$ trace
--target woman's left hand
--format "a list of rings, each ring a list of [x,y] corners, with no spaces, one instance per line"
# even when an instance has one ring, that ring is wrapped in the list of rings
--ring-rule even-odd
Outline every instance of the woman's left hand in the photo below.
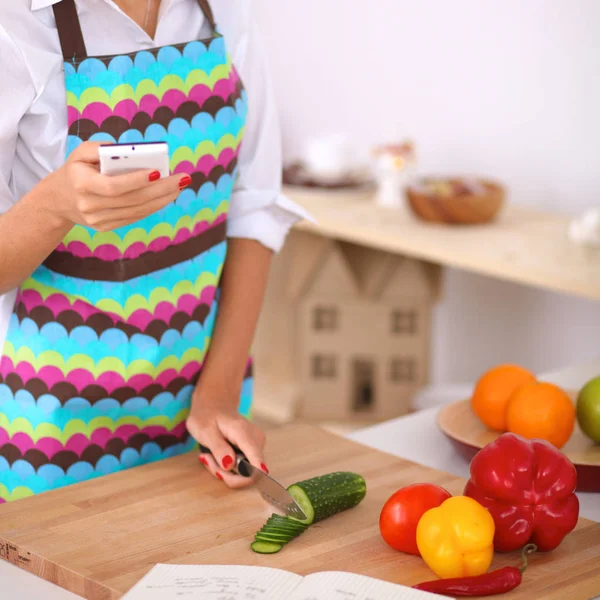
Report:
[[[252,484],[252,479],[230,472],[235,465],[235,453],[229,442],[236,445],[246,456],[251,464],[262,471],[269,472],[264,463],[264,449],[266,437],[262,429],[245,418],[229,403],[195,395],[186,424],[189,432],[196,441],[211,450],[212,454],[200,454],[199,459],[206,467],[212,475],[220,479],[229,487],[233,489],[246,487]]]

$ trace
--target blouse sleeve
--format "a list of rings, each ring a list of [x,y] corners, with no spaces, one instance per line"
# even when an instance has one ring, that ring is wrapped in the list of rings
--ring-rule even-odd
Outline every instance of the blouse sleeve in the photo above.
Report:
[[[35,100],[35,89],[23,56],[17,46],[4,28],[0,24],[0,59],[2,66],[3,85],[0,85],[0,149],[0,215],[8,211],[15,202],[14,194],[11,190],[11,175],[15,158],[18,135],[19,124],[28,107]],[[1,350],[8,325],[8,317],[15,302],[16,290],[0,295],[0,348]]]
[[[0,85],[0,148],[0,214],[5,212],[14,204],[15,199],[11,189],[11,175],[15,158],[19,126],[21,119],[35,98],[35,88],[24,58],[19,49],[6,30],[0,24],[0,53],[4,85]]]
[[[238,160],[238,176],[232,193],[228,223],[228,237],[255,239],[276,252],[280,250],[291,227],[298,221],[303,219],[314,220],[305,210],[282,194],[282,158],[280,132],[277,108],[263,48],[260,41],[258,29],[252,17],[250,2],[238,2],[236,7],[238,27],[233,27],[229,44],[233,62],[243,83],[247,97],[248,109],[246,126]],[[231,15],[227,15],[223,22],[231,24]]]

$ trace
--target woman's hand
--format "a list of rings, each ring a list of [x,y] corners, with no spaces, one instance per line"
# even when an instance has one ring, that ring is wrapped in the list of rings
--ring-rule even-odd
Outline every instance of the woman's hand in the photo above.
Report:
[[[192,405],[186,424],[189,432],[197,442],[210,449],[212,454],[200,454],[199,459],[212,475],[222,480],[229,488],[242,488],[252,484],[251,478],[241,476],[230,472],[235,465],[235,454],[229,442],[235,444],[246,456],[252,465],[268,473],[268,469],[264,463],[265,434],[259,427],[249,421],[239,413],[232,403],[226,403],[219,401],[212,401],[196,393]]]
[[[192,182],[190,176],[180,174],[160,179],[158,171],[144,170],[119,175],[107,176],[100,173],[98,150],[102,143],[86,142],[76,148],[69,156],[64,165],[49,177],[52,182],[52,205],[45,207],[64,220],[76,224],[83,225],[102,232],[110,231],[137,221],[159,210],[176,199],[181,190]]]

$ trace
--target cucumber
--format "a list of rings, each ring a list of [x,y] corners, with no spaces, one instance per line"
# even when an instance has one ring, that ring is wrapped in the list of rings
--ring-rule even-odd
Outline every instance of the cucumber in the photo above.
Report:
[[[304,511],[306,519],[301,520],[276,514],[272,514],[257,533],[251,547],[254,552],[268,554],[278,552],[288,543],[306,531],[309,526],[333,515],[356,506],[362,501],[366,494],[366,483],[363,477],[355,473],[349,472],[336,472],[298,482],[288,487],[288,491]]]
[[[251,544],[251,548],[254,552],[262,554],[270,554],[275,553],[280,551],[282,547],[282,544],[270,542],[255,541]]]
[[[303,510],[306,516],[304,520],[296,519],[301,523],[309,525],[316,523],[335,514],[354,507],[362,501],[366,494],[366,483],[363,477],[355,473],[349,472],[336,472],[315,477],[294,484],[286,488]]]

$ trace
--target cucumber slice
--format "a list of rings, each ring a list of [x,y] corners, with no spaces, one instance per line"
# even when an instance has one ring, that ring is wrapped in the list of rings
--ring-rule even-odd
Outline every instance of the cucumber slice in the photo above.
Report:
[[[274,542],[288,542],[296,537],[296,536],[290,533],[279,533],[271,529],[267,529],[263,528],[256,532],[256,535],[260,535],[270,537],[272,537]]]
[[[297,519],[301,523],[310,525],[343,511],[354,507],[362,501],[366,494],[366,483],[363,477],[355,473],[349,472],[337,472],[319,476],[296,483],[288,487],[288,491],[301,507],[307,517],[303,520]]]
[[[280,535],[289,537],[290,539],[297,536],[303,532],[290,530],[279,528],[272,526],[265,525],[260,531],[266,533],[272,533],[276,535]]]
[[[300,534],[285,532],[279,532],[263,528],[257,532],[256,536],[264,536],[268,537],[273,538],[272,541],[280,541],[283,543],[287,543],[292,540],[296,538]]]
[[[282,516],[278,515],[272,515],[267,521],[267,523],[281,525],[290,527],[296,529],[304,529],[309,526],[297,520]]]
[[[275,535],[279,535],[291,538],[295,537],[301,534],[303,532],[296,530],[289,530],[284,528],[280,528],[275,526],[264,525],[260,532],[271,533]]]
[[[255,536],[255,541],[261,541],[277,543],[284,545],[288,543],[292,538],[278,536],[270,534],[258,532]]]
[[[306,530],[306,527],[296,527],[285,524],[284,523],[272,522],[267,521],[264,526],[265,527],[274,528],[283,530],[291,532],[302,532]]]
[[[280,551],[282,547],[282,544],[270,542],[256,541],[251,544],[251,548],[254,552],[262,554],[270,554],[275,553]]]

